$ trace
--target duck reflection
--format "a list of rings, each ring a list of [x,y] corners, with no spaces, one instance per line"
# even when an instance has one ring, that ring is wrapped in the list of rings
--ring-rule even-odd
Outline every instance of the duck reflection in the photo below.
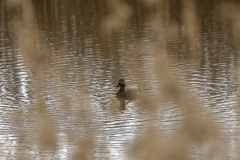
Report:
[[[120,88],[116,94],[115,94],[120,103],[120,108],[118,109],[123,110],[124,110],[126,105],[126,102],[124,101],[128,100],[128,103],[137,99],[139,94],[138,91],[138,87],[136,86],[130,86],[126,87],[125,80],[123,79],[119,79],[119,82],[117,86],[115,87],[120,87]]]

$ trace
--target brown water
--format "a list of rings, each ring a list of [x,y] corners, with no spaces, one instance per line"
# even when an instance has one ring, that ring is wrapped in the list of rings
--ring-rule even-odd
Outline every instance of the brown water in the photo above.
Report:
[[[212,117],[225,141],[216,147],[223,150],[227,159],[239,159],[239,137],[240,129],[238,101],[239,94],[238,79],[238,55],[232,39],[230,22],[226,17],[221,19],[210,7],[218,4],[201,3],[198,7],[199,20],[201,29],[196,29],[201,36],[201,49],[194,54],[193,61],[190,54],[191,50],[186,40],[186,27],[179,22],[180,34],[168,39],[166,33],[170,24],[166,23],[160,27],[157,31],[149,26],[147,21],[149,12],[136,2],[131,2],[134,14],[131,20],[129,28],[119,30],[111,36],[102,35],[102,20],[108,13],[106,5],[97,1],[92,2],[72,1],[64,2],[56,0],[52,1],[34,1],[36,16],[35,23],[38,29],[37,49],[42,50],[41,46],[47,46],[51,53],[44,64],[42,80],[24,61],[24,56],[16,44],[20,43],[14,34],[10,23],[16,15],[21,14],[21,9],[9,10],[0,0],[0,147],[0,156],[4,159],[18,158],[21,154],[31,159],[41,158],[48,159],[70,159],[79,145],[81,150],[90,146],[91,149],[87,150],[88,155],[93,159],[128,159],[127,155],[135,138],[142,133],[149,122],[153,122],[157,129],[161,131],[162,138],[166,139],[174,133],[182,124],[182,113],[173,101],[164,102],[156,112],[151,112],[139,101],[129,103],[124,111],[119,111],[112,107],[116,100],[114,95],[117,91],[116,86],[119,78],[124,77],[128,84],[135,84],[139,86],[142,96],[150,96],[157,95],[161,91],[158,79],[152,68],[155,59],[148,51],[141,48],[139,44],[151,45],[153,41],[158,44],[159,50],[171,58],[171,68],[181,87],[196,95],[204,115]],[[33,109],[38,102],[38,96],[42,98],[45,112],[49,115],[50,122],[54,124],[57,147],[53,149],[41,150],[39,146],[35,141],[37,132],[34,124],[38,124],[38,110]],[[196,159],[206,159],[205,151],[209,148],[203,144],[191,154]],[[166,4],[166,19],[170,19],[171,14],[174,7],[180,7],[176,4]],[[36,89],[39,84],[41,90]],[[157,39],[156,34],[161,34]]]

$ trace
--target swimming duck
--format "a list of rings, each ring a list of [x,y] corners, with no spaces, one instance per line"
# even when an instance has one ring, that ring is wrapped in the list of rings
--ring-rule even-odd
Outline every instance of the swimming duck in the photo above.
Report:
[[[123,79],[119,79],[119,82],[117,86],[115,87],[120,87],[120,88],[116,94],[115,94],[117,98],[120,102],[120,107],[126,108],[125,107],[125,100],[129,100],[132,101],[137,99],[138,97],[138,87],[136,86],[130,86],[126,87],[125,80]]]

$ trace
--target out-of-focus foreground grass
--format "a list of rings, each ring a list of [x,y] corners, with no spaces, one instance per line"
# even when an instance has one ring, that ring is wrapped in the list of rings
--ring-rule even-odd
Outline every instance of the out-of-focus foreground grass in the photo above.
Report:
[[[160,53],[158,43],[154,39],[150,45],[139,43],[138,47],[148,51],[155,58],[154,70],[161,83],[162,92],[154,97],[143,97],[141,101],[149,111],[155,112],[158,105],[169,98],[173,99],[183,113],[183,124],[179,130],[166,140],[163,140],[154,125],[154,118],[145,129],[141,136],[135,138],[133,145],[128,153],[129,158],[140,159],[157,159],[170,160],[175,159],[179,160],[184,159],[191,159],[190,149],[193,145],[197,145],[207,144],[208,148],[206,155],[208,159],[226,159],[226,154],[218,149],[219,142],[224,141],[220,135],[218,129],[211,118],[207,118],[202,115],[201,107],[197,101],[192,95],[190,99],[189,93],[180,87],[176,78],[170,68],[171,60],[167,53]],[[47,59],[52,56],[50,50],[38,41],[39,37],[37,27],[34,22],[36,18],[34,9],[31,0],[6,0],[9,9],[21,9],[21,16],[16,17],[10,22],[13,28],[14,33],[18,38],[21,43],[16,44],[15,48],[20,48],[26,61],[27,66],[39,77],[36,81],[32,82],[34,87],[35,95],[37,100],[36,107],[34,105],[32,114],[38,113],[34,118],[33,125],[36,125],[31,139],[29,139],[29,133],[23,133],[22,141],[29,142],[38,146],[43,149],[57,150],[57,142],[56,138],[57,130],[54,123],[49,116],[45,108],[43,97],[41,95],[44,82],[44,67]],[[99,29],[103,34],[108,36],[120,29],[130,26],[130,20],[133,14],[132,8],[124,1],[120,0],[107,0],[108,7],[110,13],[106,18],[102,20],[102,25]],[[199,26],[195,12],[195,5],[194,1],[184,0],[180,15],[186,28],[186,40],[191,49],[190,58],[189,63],[195,63],[194,57],[201,48],[201,35],[198,35],[196,30]],[[144,0],[140,1],[151,11],[145,21],[152,27],[156,29],[156,33],[160,26],[166,23],[164,8],[167,0]],[[220,18],[222,16],[228,17],[232,24],[233,35],[239,35],[238,19],[236,17],[238,11],[236,6],[228,3],[229,11],[226,15],[222,13],[220,9],[226,5],[221,3],[216,9],[219,13]],[[78,148],[74,154],[72,159],[88,159],[87,155],[92,146],[92,139],[86,135],[84,142],[80,140],[74,142]],[[172,21],[170,26],[166,32],[169,39],[173,36],[177,36],[179,29],[178,24]],[[70,100],[63,95],[63,103],[69,104]],[[156,34],[154,38],[159,39],[161,35]],[[235,41],[236,46],[239,42],[236,36]],[[78,120],[85,119],[82,114]],[[15,119],[17,121],[22,118],[16,116]],[[23,159],[27,158],[22,155]]]

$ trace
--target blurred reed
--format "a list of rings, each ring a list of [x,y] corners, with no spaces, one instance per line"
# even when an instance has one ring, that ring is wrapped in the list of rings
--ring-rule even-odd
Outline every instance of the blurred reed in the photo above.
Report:
[[[19,50],[25,60],[25,64],[29,67],[36,78],[36,81],[32,82],[31,86],[34,86],[35,105],[30,108],[25,116],[24,111],[11,116],[17,122],[27,123],[28,126],[32,126],[30,130],[28,130],[21,132],[20,141],[30,147],[29,150],[31,149],[33,145],[37,145],[39,149],[43,151],[49,149],[54,151],[57,147],[57,136],[56,138],[57,129],[54,122],[47,112],[44,100],[43,87],[42,85],[44,81],[44,64],[51,54],[46,45],[40,44],[39,40],[38,29],[35,23],[35,11],[31,0],[13,0],[9,1],[6,1],[9,10],[19,10],[21,14],[16,14],[15,18],[10,22],[10,26],[12,26],[13,30],[18,42],[14,44],[16,50]],[[20,159],[29,159],[26,155],[22,154],[22,150],[20,147],[18,152]]]
[[[57,152],[58,146],[58,141],[57,136],[60,132],[56,125],[56,123],[49,114],[44,100],[46,96],[43,89],[47,85],[45,82],[45,75],[47,68],[45,66],[46,63],[50,63],[52,59],[52,54],[47,44],[39,41],[42,37],[38,33],[38,27],[35,22],[36,19],[35,12],[32,0],[7,0],[5,2],[9,10],[17,10],[21,13],[16,14],[9,24],[13,27],[14,35],[18,38],[14,45],[16,50],[21,50],[17,54],[21,53],[24,58],[26,65],[30,68],[33,75],[33,79],[31,83],[31,86],[33,90],[33,102],[31,107],[26,111],[16,113],[10,117],[17,122],[27,123],[30,129],[28,129],[21,133],[19,141],[27,146],[31,147],[29,150],[32,150],[32,146],[36,146],[38,151],[44,153],[48,153],[48,149],[50,154],[51,155]],[[86,121],[86,117],[92,111],[82,101],[82,93],[74,93],[74,95],[70,94],[66,95],[64,85],[63,87],[54,88],[59,91],[61,98],[60,110],[64,110],[75,106],[81,103],[79,110],[81,111],[75,117],[76,123],[84,121],[90,125],[85,125],[90,127],[91,121]],[[88,159],[88,152],[91,147],[92,141],[92,137],[95,133],[86,126],[82,131],[86,133],[91,133],[91,135],[85,134],[83,139],[77,139],[72,133],[65,131],[69,142],[75,144],[76,150],[71,157],[74,159]],[[67,66],[61,66],[61,64],[55,63],[55,65],[60,66],[60,78],[63,83],[66,78],[63,76],[67,71]],[[30,159],[26,155],[22,154],[22,149],[21,147],[17,153],[20,159]],[[86,91],[81,91],[86,94]],[[68,65],[68,62],[64,63]]]
[[[158,30],[160,26],[166,23],[164,7],[168,0],[143,0],[140,2],[151,11],[145,21],[149,24],[152,29],[157,33],[152,41],[151,45],[147,44],[142,44],[140,41],[136,43],[139,50],[144,49],[154,57],[154,64],[153,69],[160,82],[159,86],[162,91],[154,97],[142,97],[141,102],[146,109],[154,113],[163,101],[167,101],[170,98],[174,100],[181,111],[183,116],[183,126],[178,130],[167,140],[162,140],[161,135],[154,125],[155,121],[153,117],[141,135],[136,137],[129,152],[129,158],[154,160],[156,159],[171,160],[175,159],[180,160],[184,160],[191,159],[189,152],[192,145],[197,144],[199,145],[207,143],[209,147],[207,155],[208,159],[214,159],[223,154],[222,159],[226,158],[223,153],[219,153],[219,150],[216,150],[215,142],[220,139],[218,128],[210,117],[206,117],[202,114],[201,107],[198,101],[178,84],[176,77],[170,67],[172,60],[168,53],[171,50],[161,51],[160,50],[156,40],[161,38]],[[44,150],[45,148],[56,150],[58,144],[56,136],[58,132],[55,123],[48,114],[43,99],[44,95],[41,84],[44,84],[44,63],[47,63],[47,59],[51,59],[51,53],[45,44],[41,44],[38,40],[40,35],[37,32],[38,29],[34,22],[36,18],[33,6],[31,0],[5,0],[9,8],[20,8],[21,12],[20,16],[15,18],[11,23],[15,34],[20,42],[16,47],[21,49],[27,64],[38,77],[38,80],[33,82],[32,86],[35,86],[35,92],[37,101],[34,112],[30,111],[29,114],[33,114],[37,111],[38,115],[32,115],[33,119],[28,119],[35,127],[32,133],[24,133],[23,141],[37,145]],[[126,1],[120,0],[107,0],[109,14],[102,21],[101,32],[106,35],[110,36],[119,30],[130,26],[130,21],[134,13],[133,9]],[[184,0],[181,12],[181,17],[186,31],[187,41],[190,46],[191,50],[190,54],[194,60],[195,55],[201,48],[202,43],[197,31],[200,27],[195,11],[196,1]],[[65,132],[69,136],[69,140],[74,142],[77,147],[76,152],[73,153],[73,159],[89,159],[87,155],[93,144],[92,138],[86,135],[84,141],[78,139],[74,139],[72,134]],[[227,16],[232,22],[232,29],[236,44],[239,44],[239,37],[234,35],[239,35],[239,21],[235,15],[237,15],[239,6],[230,5],[228,14],[220,16]],[[171,39],[171,37],[178,36],[180,26],[172,20],[165,33],[167,38]],[[64,106],[72,107],[73,103],[81,103],[83,100],[75,101],[70,98],[62,94]],[[81,115],[76,121],[83,121],[84,115]],[[82,106],[82,110],[89,110],[88,106]],[[87,132],[92,132],[90,128],[86,128]],[[15,116],[15,121],[22,120]],[[221,13],[221,7],[225,7],[225,4],[219,6]],[[29,135],[35,133],[30,136],[35,138],[29,139]],[[61,91],[65,88],[59,88]],[[137,50],[133,52],[137,54]],[[131,65],[127,66],[131,69]],[[64,67],[62,72],[65,72]],[[190,63],[197,63],[195,61]]]
[[[161,83],[161,93],[154,98],[144,97],[142,103],[151,110],[155,112],[161,101],[169,98],[170,97],[174,99],[182,111],[184,117],[183,120],[183,126],[166,142],[162,141],[154,126],[154,120],[150,121],[149,125],[144,133],[140,137],[136,137],[136,139],[132,149],[130,152],[131,157],[138,159],[161,159],[165,160],[180,159],[190,159],[189,150],[191,145],[196,142],[201,144],[205,142],[214,143],[210,140],[216,140],[218,134],[218,130],[211,119],[207,119],[203,117],[199,104],[196,99],[191,98],[185,90],[179,86],[175,76],[173,76],[170,67],[171,61],[168,53],[161,53],[159,47],[158,42],[153,40],[151,46],[139,44],[144,48],[147,48],[149,54],[150,52],[155,59],[154,66],[155,72]],[[196,33],[196,28],[198,28],[198,24],[194,12],[194,1],[189,1],[185,0],[184,3],[182,18],[186,28],[187,38],[191,45],[193,55],[197,53],[199,41]],[[157,31],[161,25],[165,24],[164,5],[167,1],[148,1],[144,1],[148,6],[150,8],[154,8],[155,12],[150,15],[150,27]],[[169,30],[170,33],[177,34],[176,29],[176,25],[172,23],[173,27],[169,27],[174,31]],[[214,148],[209,148],[209,153],[213,152]],[[155,36],[160,36],[161,34]]]

